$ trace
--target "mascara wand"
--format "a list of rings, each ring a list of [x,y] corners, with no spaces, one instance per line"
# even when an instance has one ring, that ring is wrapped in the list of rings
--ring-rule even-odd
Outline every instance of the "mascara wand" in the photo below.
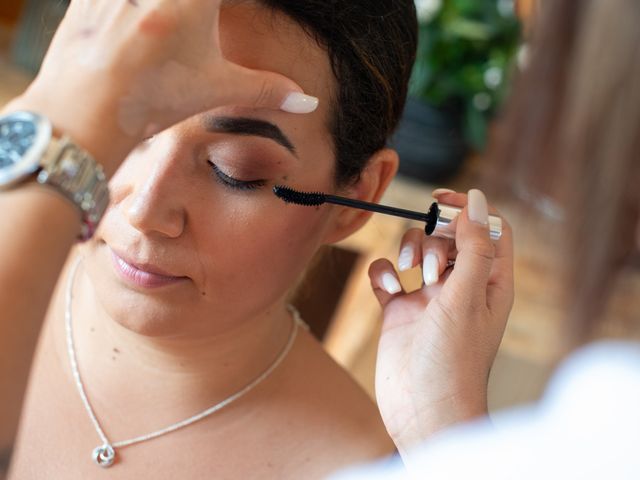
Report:
[[[448,238],[455,238],[455,231],[450,225],[463,209],[457,207],[433,202],[426,213],[403,209],[319,192],[310,193],[297,191],[288,187],[275,185],[273,189],[274,194],[286,202],[306,206],[317,206],[327,203],[335,204],[403,218],[425,222],[425,234]],[[492,240],[499,240],[502,233],[502,222],[499,216],[489,215],[489,221],[490,233]]]

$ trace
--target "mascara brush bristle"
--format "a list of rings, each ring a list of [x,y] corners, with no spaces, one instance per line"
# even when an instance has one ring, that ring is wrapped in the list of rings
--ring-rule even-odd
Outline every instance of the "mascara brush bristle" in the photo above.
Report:
[[[324,204],[326,200],[325,194],[318,192],[311,193],[305,192],[300,192],[284,186],[274,186],[273,190],[274,194],[286,202],[306,206],[316,206]]]

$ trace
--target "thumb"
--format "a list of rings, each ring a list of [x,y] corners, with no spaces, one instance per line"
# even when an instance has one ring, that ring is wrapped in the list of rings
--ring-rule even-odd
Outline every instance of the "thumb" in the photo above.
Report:
[[[255,108],[265,108],[301,114],[310,113],[316,110],[319,101],[317,97],[306,95],[300,86],[290,79],[282,75],[276,73],[251,69],[229,62],[226,69],[224,87],[220,89],[225,94],[224,104],[232,104]]]
[[[468,194],[468,204],[456,219],[456,247],[458,251],[455,266],[448,280],[443,287],[442,294],[459,303],[465,303],[468,308],[486,307],[487,287],[495,255],[495,248],[490,238],[488,223],[488,207],[485,195],[479,190],[470,190]]]

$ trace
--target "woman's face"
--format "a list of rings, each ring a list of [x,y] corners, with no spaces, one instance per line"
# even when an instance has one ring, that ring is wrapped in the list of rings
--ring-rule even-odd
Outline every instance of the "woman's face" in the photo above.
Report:
[[[235,320],[263,313],[278,302],[295,282],[320,244],[330,235],[335,213],[325,207],[319,209],[285,204],[271,193],[272,185],[283,183],[305,190],[332,190],[334,161],[333,143],[327,127],[334,80],[327,55],[297,25],[285,17],[265,10],[249,2],[223,9],[220,22],[222,50],[229,60],[247,67],[279,72],[296,81],[307,93],[320,97],[320,106],[314,114],[300,115],[230,106],[213,110],[183,122],[145,142],[132,152],[111,182],[112,204],[94,240],[85,246],[85,266],[103,309],[119,323],[146,335],[174,335],[189,332],[205,332],[233,324]],[[112,255],[149,272],[164,273],[163,277],[139,274]]]

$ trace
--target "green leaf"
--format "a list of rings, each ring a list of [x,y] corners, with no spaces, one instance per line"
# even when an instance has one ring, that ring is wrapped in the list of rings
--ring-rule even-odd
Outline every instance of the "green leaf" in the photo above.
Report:
[[[419,42],[416,61],[410,84],[410,94],[437,107],[460,105],[465,117],[465,131],[470,144],[476,147],[484,145],[487,123],[499,107],[508,90],[510,73],[519,44],[521,27],[517,18],[511,16],[503,17],[498,10],[496,0],[443,0],[441,9],[433,18],[419,26]],[[491,68],[499,68],[503,73],[502,81],[495,89],[486,87],[485,72]],[[480,92],[489,95],[492,106],[485,112],[478,111],[473,105],[473,97]]]

